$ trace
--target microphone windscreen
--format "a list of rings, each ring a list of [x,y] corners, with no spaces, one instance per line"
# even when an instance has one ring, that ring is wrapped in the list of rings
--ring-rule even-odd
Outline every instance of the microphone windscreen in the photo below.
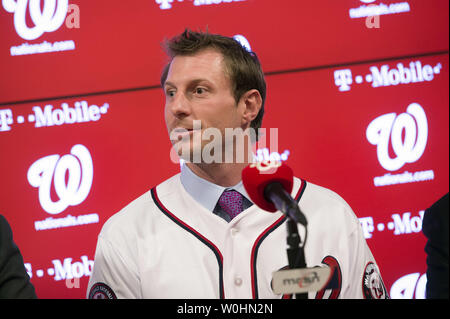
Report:
[[[266,186],[274,182],[280,183],[287,192],[291,193],[293,186],[293,172],[291,168],[282,162],[268,161],[264,161],[260,162],[255,162],[244,168],[242,172],[242,182],[251,200],[259,207],[267,211],[272,212],[277,211],[276,207],[270,200],[265,197],[264,193]]]

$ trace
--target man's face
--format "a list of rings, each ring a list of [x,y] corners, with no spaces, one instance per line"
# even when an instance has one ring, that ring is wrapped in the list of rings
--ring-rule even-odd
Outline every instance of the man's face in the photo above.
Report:
[[[198,138],[207,128],[215,128],[224,136],[225,128],[236,128],[242,126],[242,117],[244,106],[236,103],[232,91],[230,80],[226,73],[222,54],[214,50],[208,49],[191,56],[177,56],[172,60],[164,87],[166,99],[165,108],[165,120],[169,135],[174,132],[183,131],[186,133],[178,134],[178,140],[171,139],[179,155],[182,147],[188,148],[191,156],[195,152],[202,152],[203,148],[212,138]],[[201,130],[194,131],[194,121],[198,121],[196,127],[200,122]],[[215,137],[213,142],[219,142]]]

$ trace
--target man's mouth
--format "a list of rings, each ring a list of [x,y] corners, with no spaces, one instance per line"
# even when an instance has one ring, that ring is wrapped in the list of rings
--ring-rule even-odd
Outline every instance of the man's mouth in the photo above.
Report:
[[[174,140],[182,140],[185,138],[191,138],[193,135],[195,131],[202,131],[199,129],[188,128],[182,127],[175,127],[171,132],[171,139]]]
[[[193,128],[177,127],[173,129],[172,132],[177,133],[182,133],[189,132],[198,131],[201,129],[197,128],[195,129]]]

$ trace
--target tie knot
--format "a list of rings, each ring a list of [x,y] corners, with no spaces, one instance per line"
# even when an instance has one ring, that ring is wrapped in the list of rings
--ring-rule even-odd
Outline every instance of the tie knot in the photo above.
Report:
[[[243,210],[243,206],[242,203],[243,199],[242,195],[238,192],[234,190],[225,190],[220,197],[218,202],[220,206],[231,218],[232,219],[238,215]]]

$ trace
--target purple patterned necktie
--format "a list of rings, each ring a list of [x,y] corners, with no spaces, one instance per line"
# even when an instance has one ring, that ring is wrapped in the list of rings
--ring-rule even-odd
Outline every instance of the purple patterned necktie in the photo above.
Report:
[[[232,219],[238,215],[243,209],[242,201],[243,201],[242,195],[238,192],[234,190],[225,190],[220,197],[218,202],[220,206],[230,217]]]

